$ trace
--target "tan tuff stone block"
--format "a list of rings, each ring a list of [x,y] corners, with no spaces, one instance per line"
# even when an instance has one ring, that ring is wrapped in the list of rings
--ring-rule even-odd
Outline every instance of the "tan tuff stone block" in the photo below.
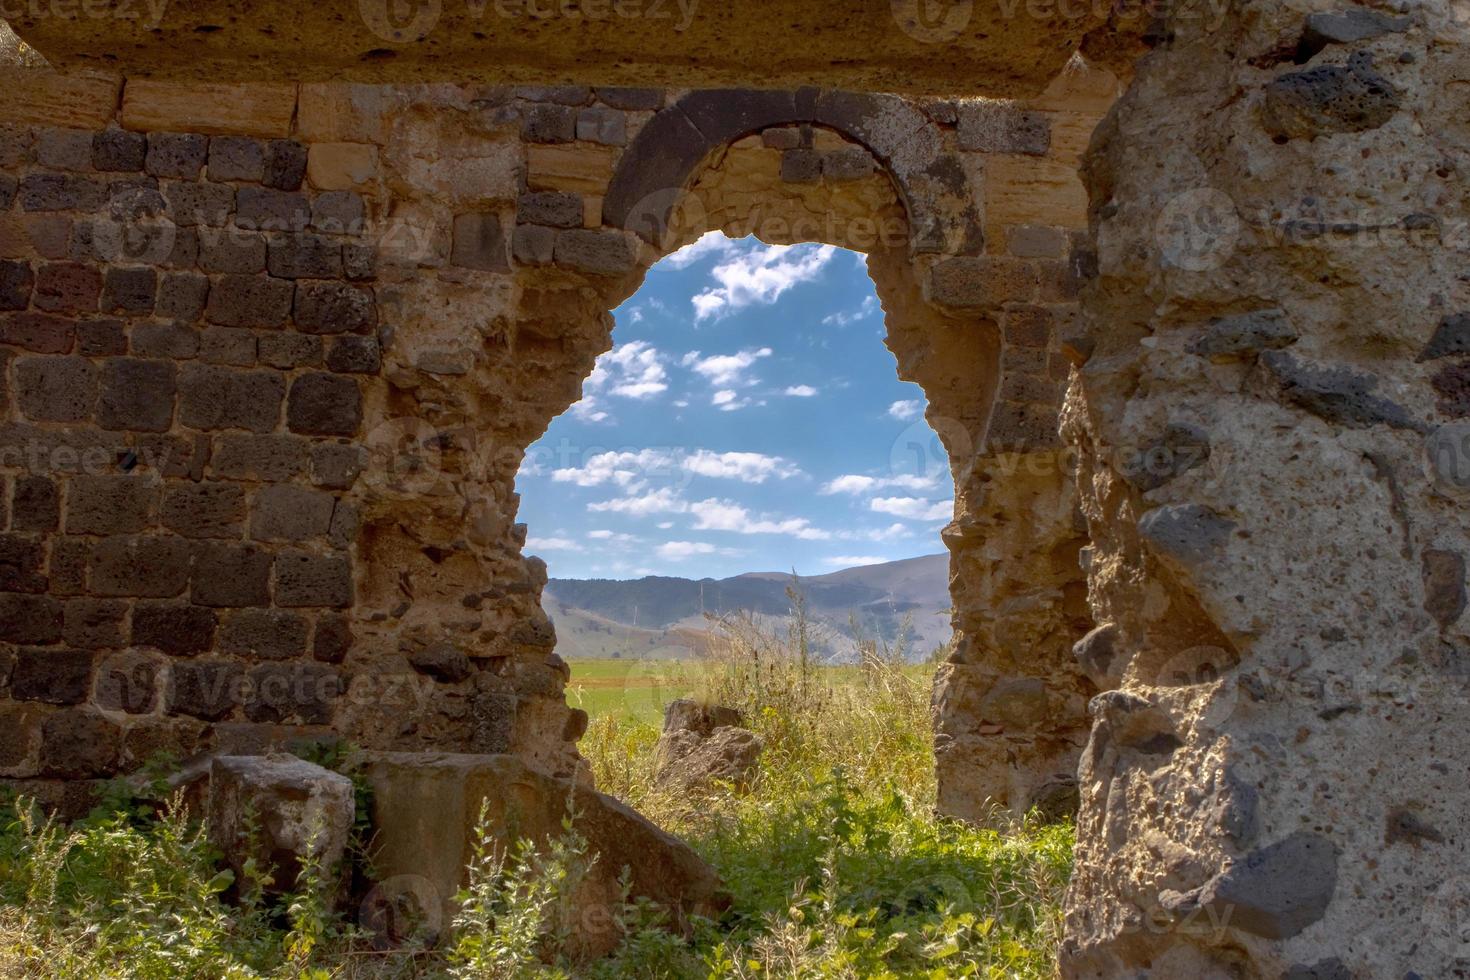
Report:
[[[588,228],[598,228],[602,226],[603,200],[602,195],[589,195],[583,198],[583,227]]]
[[[1051,144],[1048,157],[1073,168],[1079,166],[1082,154],[1086,149],[1101,119],[1101,115],[1085,112],[1058,111],[1047,113],[1051,127]]]
[[[578,143],[567,144],[540,144],[527,146],[528,184],[531,190],[561,190],[592,194],[602,193],[610,182],[613,169],[614,148]]]
[[[123,95],[122,122],[125,128],[142,131],[167,131],[266,137],[285,137],[289,135],[296,102],[296,86],[292,84],[187,84],[134,80],[128,82]]]
[[[322,190],[348,190],[360,188],[374,178],[378,169],[378,147],[369,144],[338,142],[334,143],[317,143],[310,146],[308,153],[308,178],[313,186]]]
[[[986,159],[984,182],[986,239],[995,248],[1006,241],[1005,229],[1019,225],[1034,225],[1079,229],[1086,228],[1086,192],[1074,168],[1052,160],[1026,156],[992,155]]]
[[[351,142],[384,143],[387,132],[387,90],[377,86],[342,84],[303,84],[300,93],[297,118],[297,134],[304,142]]]
[[[6,95],[0,101],[0,123],[62,127],[81,129],[103,129],[112,118],[116,110],[121,79],[113,75],[98,73],[64,75],[35,69],[6,67],[0,70],[0,82]]]

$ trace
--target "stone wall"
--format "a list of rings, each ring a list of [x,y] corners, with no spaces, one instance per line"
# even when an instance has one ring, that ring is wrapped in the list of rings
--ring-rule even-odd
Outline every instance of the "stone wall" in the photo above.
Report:
[[[1467,976],[1467,763],[1466,484],[1467,220],[1470,216],[1470,34],[1450,4],[1421,4],[1402,17],[1366,7],[1314,13],[1292,3],[1221,9],[1214,23],[1182,13],[1161,26],[1169,41],[1139,63],[1135,82],[1102,129],[1086,164],[1099,275],[1085,297],[1087,359],[1068,392],[1063,431],[1080,454],[1080,496],[1088,527],[1089,600],[1100,627],[1079,650],[1106,693],[1093,700],[1093,732],[1080,769],[1083,798],[1063,960],[1064,976],[1424,978]]]
[[[266,84],[222,87],[11,71],[0,148],[0,349],[4,367],[3,547],[4,777],[56,795],[165,751],[253,751],[290,738],[344,736],[370,748],[513,752],[551,773],[577,773],[585,714],[565,706],[567,672],[539,599],[545,564],[523,555],[514,479],[525,450],[575,399],[597,356],[611,346],[611,316],[656,258],[713,227],[774,242],[823,241],[868,252],[901,374],[923,385],[957,480],[956,520],[948,532],[961,643],[936,700],[948,810],[974,817],[989,803],[1023,805],[1072,769],[1086,681],[1064,664],[1069,643],[1088,626],[1075,559],[1078,532],[1054,433],[1065,365],[1061,338],[1075,311],[1083,196],[1072,166],[1115,85],[1106,73],[1070,71],[1032,105],[804,92]],[[969,773],[1005,761],[1002,780]]]

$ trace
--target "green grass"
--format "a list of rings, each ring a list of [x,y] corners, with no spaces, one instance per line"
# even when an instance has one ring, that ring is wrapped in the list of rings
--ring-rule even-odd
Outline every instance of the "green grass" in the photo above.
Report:
[[[720,922],[701,922],[687,939],[663,932],[654,911],[633,902],[622,913],[627,942],[612,958],[592,963],[567,961],[558,952],[566,890],[587,858],[575,832],[550,852],[478,853],[453,928],[437,947],[382,951],[354,925],[354,904],[337,916],[325,911],[322,869],[303,868],[298,892],[270,902],[260,898],[261,868],[236,883],[220,866],[199,828],[182,815],[119,799],[70,829],[38,822],[25,804],[0,805],[0,976],[116,978],[306,978],[736,978],[1051,978],[1060,928],[1060,898],[1071,869],[1072,828],[1023,822],[983,828],[936,818],[928,697],[932,665],[905,665],[898,651],[867,645],[862,665],[825,669],[806,662],[801,633],[775,637],[737,620],[700,663],[585,661],[573,663],[573,694],[595,717],[581,745],[601,789],[626,800],[691,843],[723,876],[735,904]],[[663,704],[678,696],[696,696],[737,707],[766,743],[758,774],[746,793],[715,785],[695,795],[665,791],[655,782],[653,759]]]

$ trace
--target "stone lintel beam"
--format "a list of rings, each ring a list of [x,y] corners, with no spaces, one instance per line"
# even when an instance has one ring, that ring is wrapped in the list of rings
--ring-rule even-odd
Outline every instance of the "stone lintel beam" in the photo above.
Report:
[[[1105,5],[1020,5],[1002,0],[933,5],[917,0],[841,0],[831,3],[793,3],[788,0],[742,0],[738,3],[691,0],[420,0],[406,5],[383,0],[268,0],[247,4],[207,0],[141,0],[134,4],[14,4],[6,12],[15,31],[61,71],[101,67],[137,78],[222,81],[355,81],[389,83],[441,81],[531,84],[710,88],[754,85],[790,89],[812,84],[863,91],[1020,97],[1039,92],[1063,67],[1088,34],[1102,28]]]

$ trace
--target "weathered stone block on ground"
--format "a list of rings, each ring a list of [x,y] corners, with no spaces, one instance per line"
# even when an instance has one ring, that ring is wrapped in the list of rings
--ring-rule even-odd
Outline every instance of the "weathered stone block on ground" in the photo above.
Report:
[[[211,840],[242,883],[245,860],[253,858],[274,877],[269,890],[273,895],[288,892],[295,886],[303,859],[316,863],[328,890],[328,902],[336,899],[354,816],[354,793],[351,779],[295,757],[276,755],[268,756],[221,756],[212,760],[205,817]]]
[[[574,831],[584,837],[598,861],[573,897],[572,943],[580,952],[596,955],[613,950],[623,938],[616,926],[620,898],[618,880],[627,868],[633,898],[648,898],[668,911],[673,929],[687,930],[690,916],[718,917],[730,904],[718,876],[686,845],[611,797],[542,774],[512,756],[400,753],[368,753],[363,774],[373,790],[373,822],[378,848],[377,865],[387,882],[398,879],[404,890],[440,906],[422,911],[443,928],[453,911],[452,897],[465,882],[465,869],[472,852],[476,822],[484,805],[496,844],[503,849],[522,836],[540,844],[563,834],[563,820],[571,813]]]

